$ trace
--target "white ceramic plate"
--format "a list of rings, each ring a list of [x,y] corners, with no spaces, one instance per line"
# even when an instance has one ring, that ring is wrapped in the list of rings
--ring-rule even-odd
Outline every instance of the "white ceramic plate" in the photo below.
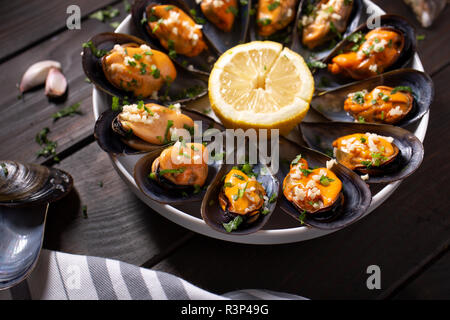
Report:
[[[198,233],[215,238],[233,242],[256,244],[276,244],[298,242],[323,236],[337,230],[327,231],[301,226],[293,219],[280,211],[273,214],[269,222],[264,229],[250,235],[234,236],[218,232],[209,227],[201,218],[199,205],[192,204],[181,206],[162,205],[146,197],[138,188],[133,177],[133,166],[142,155],[137,156],[117,157],[111,156],[111,160],[117,172],[135,194],[150,207],[166,218],[186,228]],[[398,181],[389,184],[374,194],[370,208],[363,216],[367,215],[389,198],[402,181]],[[111,99],[108,95],[93,87],[93,108],[95,119],[111,106]],[[417,124],[414,131],[415,134],[422,142],[425,136],[429,119],[429,111]],[[115,31],[122,33],[130,33],[132,23],[130,14]],[[208,98],[205,97],[187,105],[191,108],[202,110],[209,106]],[[364,0],[366,5],[380,15],[386,13],[370,1]],[[412,67],[423,72],[423,67],[416,53]],[[288,137],[295,141],[299,133],[294,131]],[[315,121],[314,116],[309,113],[305,121]]]

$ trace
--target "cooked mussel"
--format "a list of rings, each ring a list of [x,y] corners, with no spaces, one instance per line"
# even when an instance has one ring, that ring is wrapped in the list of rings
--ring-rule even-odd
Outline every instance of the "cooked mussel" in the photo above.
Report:
[[[101,90],[111,95],[133,102],[137,100],[175,102],[184,102],[199,98],[207,93],[207,83],[193,74],[174,64],[166,54],[152,48],[142,40],[131,35],[115,33],[101,33],[90,39],[85,46],[82,59],[83,67],[86,76]]]
[[[414,28],[403,18],[395,15],[384,15],[380,17],[380,22],[379,26],[375,28],[370,28],[366,23],[360,26],[336,46],[332,52],[321,61],[328,66],[316,73],[315,76],[317,83],[324,82],[321,78],[326,77],[329,87],[335,87],[356,80],[366,79],[378,75],[387,71],[398,69],[407,65],[411,60],[416,50],[416,40]]]
[[[185,3],[190,10],[189,11],[193,16],[197,23],[201,23],[203,27],[202,31],[205,36],[217,50],[221,54],[230,48],[246,41],[246,37],[249,23],[250,1],[228,0],[186,0]]]
[[[300,0],[259,0],[255,7],[256,13],[251,20],[250,31],[250,38],[252,41],[257,40],[269,40],[278,42],[289,46],[292,42],[292,34],[294,27],[294,22],[297,15]]]
[[[56,201],[60,199],[71,191],[73,184],[73,179],[69,174],[61,170],[47,167],[35,164],[26,164],[14,161],[6,160],[0,160],[0,206],[16,207],[17,206],[36,205],[48,203]]]
[[[168,203],[172,204],[190,201],[201,201],[204,196],[206,188],[211,182],[219,170],[220,166],[220,162],[209,161],[210,157],[208,147],[201,143],[189,142],[183,140],[177,142],[172,146],[154,151],[141,158],[136,164],[134,170],[134,177],[137,184],[143,193],[151,199],[161,203]]]
[[[136,104],[128,105],[123,106],[121,111],[108,110],[101,114],[96,122],[94,130],[94,135],[100,147],[106,152],[118,155],[121,154],[130,154],[147,152],[159,149],[172,143],[182,137],[189,139],[196,135],[202,136],[207,129],[215,128],[219,130],[223,130],[223,126],[199,112],[182,107],[178,104],[169,105],[167,107],[151,103],[145,104],[141,101]]]
[[[202,204],[201,212],[204,220],[207,224],[217,231],[225,233],[230,233],[239,235],[252,233],[262,228],[269,219],[275,208],[279,191],[279,183],[268,167],[262,164],[257,164],[253,165],[247,163],[239,165],[229,164],[224,165],[208,189]]]
[[[296,23],[296,27],[293,32],[293,42],[292,49],[306,58],[310,57],[310,59],[319,60],[329,54],[339,40],[347,36],[360,25],[365,9],[361,0],[303,0],[300,5],[298,17]]]
[[[132,15],[133,21],[137,29],[141,31],[142,35],[152,46],[168,53],[171,59],[177,62],[182,67],[194,72],[207,75],[212,67],[213,63],[218,58],[218,53],[216,49],[204,35],[202,31],[203,25],[197,23],[198,18],[194,17],[184,2],[175,0],[166,1],[163,3],[152,0],[141,0],[134,3],[132,9]]]
[[[367,211],[371,201],[371,193],[365,182],[356,174],[342,165],[338,164],[326,155],[299,145],[283,138],[280,142],[280,153],[282,157],[279,170],[277,176],[284,181],[283,186],[283,197],[279,200],[281,208],[287,213],[303,224],[321,229],[338,229],[353,223]]]
[[[413,173],[421,164],[423,157],[423,147],[419,139],[407,130],[390,125],[359,123],[333,122],[315,123],[305,123],[300,125],[304,140],[312,149],[334,156],[338,162],[361,175],[369,183],[386,183],[403,179]]]
[[[378,76],[319,93],[311,102],[312,107],[328,119],[333,121],[364,122],[370,122],[394,124],[400,126],[405,126],[418,120],[428,111],[433,98],[434,92],[433,83],[430,77],[426,73],[411,69],[401,69],[382,74]]]

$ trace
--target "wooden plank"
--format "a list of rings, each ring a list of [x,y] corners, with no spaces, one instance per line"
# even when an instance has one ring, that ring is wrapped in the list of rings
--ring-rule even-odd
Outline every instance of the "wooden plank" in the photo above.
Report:
[[[450,30],[450,19],[448,19],[450,12],[450,6],[447,6],[431,27],[424,29],[416,19],[412,11],[403,1],[381,0],[375,0],[374,2],[376,3],[388,13],[400,15],[407,19],[416,29],[417,35],[424,35],[425,39],[418,42],[418,52],[427,73],[432,74],[439,70],[450,62],[450,47],[448,44],[450,41],[450,33],[447,31]]]
[[[81,10],[81,14],[85,16],[97,10],[117,1],[109,0],[90,1],[88,0],[60,0],[56,1],[36,0],[30,1],[21,0],[17,1],[2,1],[0,8],[0,21],[2,21],[0,28],[0,43],[7,44],[0,47],[0,61],[6,57],[31,45],[41,42],[41,40],[56,32],[63,31],[66,27],[66,20],[68,16],[66,10],[69,5],[78,5]]]
[[[109,158],[106,153],[102,152],[95,142],[61,162],[57,167],[67,171],[73,176],[75,183],[75,192],[50,207],[45,236],[44,246],[49,249],[57,250],[71,253],[82,254],[112,258],[138,265],[144,264],[148,260],[163,255],[191,232],[165,219],[141,202],[129,189],[114,170]],[[85,204],[87,208],[87,218],[83,216],[82,208]]]
[[[5,158],[27,161],[42,161],[43,159],[36,160],[36,153],[40,148],[34,141],[35,134],[45,127],[49,127],[51,132],[48,137],[58,142],[58,151],[63,150],[68,147],[92,134],[94,125],[91,100],[92,86],[85,82],[85,76],[82,68],[80,55],[82,43],[86,41],[92,36],[101,32],[112,31],[112,26],[90,19],[83,22],[81,30],[66,31],[19,55],[1,65],[0,80],[0,108],[2,112],[0,119],[0,127],[4,129],[0,133],[0,141],[9,141],[0,145],[0,154]],[[26,69],[33,63],[44,59],[50,59],[60,61],[65,75],[69,84],[68,99],[62,103],[51,102],[46,97],[42,87],[25,94],[23,99],[17,99],[19,93],[16,87]],[[64,107],[78,102],[82,103],[80,109],[84,115],[61,119],[54,123],[51,115]],[[17,148],[18,145],[22,146],[26,144],[27,148]],[[121,3],[115,7],[123,7]]]
[[[228,243],[201,236],[197,236],[174,254],[155,266],[156,269],[173,273],[205,289],[219,293],[244,288],[262,288],[285,291],[316,299],[360,299],[364,298],[371,299],[382,297],[384,292],[392,292],[399,285],[398,280],[422,263],[435,249],[441,247],[449,238],[448,234],[450,203],[444,197],[449,194],[450,177],[447,173],[450,169],[449,159],[450,151],[445,145],[443,138],[447,136],[450,113],[447,107],[450,102],[450,94],[447,88],[450,78],[450,67],[446,67],[434,77],[436,88],[436,98],[431,110],[430,124],[425,141],[425,159],[420,169],[404,181],[396,192],[380,207],[362,220],[342,230],[322,238],[294,244],[265,246],[254,246]],[[369,265],[378,265],[381,269],[381,290],[368,290],[366,286],[367,275],[366,270]]]
[[[399,300],[437,300],[450,299],[450,283],[448,280],[448,275],[450,268],[450,254],[447,247],[447,253],[433,264],[431,267],[421,274],[394,296],[394,299]]]

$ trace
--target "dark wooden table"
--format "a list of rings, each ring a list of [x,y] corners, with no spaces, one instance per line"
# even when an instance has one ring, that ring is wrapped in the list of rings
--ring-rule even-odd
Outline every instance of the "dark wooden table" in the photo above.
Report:
[[[359,299],[450,298],[450,255],[448,251],[450,235],[449,195],[450,175],[448,136],[450,93],[450,6],[430,29],[422,29],[402,1],[376,0],[387,12],[403,15],[416,26],[418,33],[426,38],[418,43],[418,50],[426,71],[434,79],[436,95],[431,110],[430,122],[425,140],[425,158],[420,170],[404,181],[392,197],[367,217],[345,229],[319,239],[293,244],[260,246],[228,243],[193,233],[165,219],[138,200],[114,170],[108,157],[96,144],[93,137],[92,88],[86,81],[81,66],[81,44],[96,33],[114,30],[109,24],[87,18],[90,13],[110,5],[122,13],[112,21],[121,21],[126,15],[123,2],[107,0],[90,1],[85,0],[31,1],[19,0],[0,3],[0,71],[0,158],[54,165],[71,173],[75,180],[75,190],[66,198],[51,206],[45,238],[45,248],[71,253],[107,257],[175,274],[205,289],[218,293],[244,288],[263,288],[293,293],[316,299]],[[43,59],[60,60],[69,83],[68,99],[61,103],[48,102],[41,88],[29,93],[19,100],[16,86],[28,65]],[[45,127],[50,127],[50,138],[58,142],[57,152],[61,162],[56,164],[50,159],[36,158],[36,152],[41,148],[34,142],[35,134]],[[79,4],[83,16],[81,30],[68,30],[65,25],[67,7],[71,4]],[[367,267],[374,264],[381,267],[381,290],[367,290]],[[51,115],[62,108],[79,101],[84,114],[53,121]],[[82,208],[87,205],[88,218],[83,215]]]

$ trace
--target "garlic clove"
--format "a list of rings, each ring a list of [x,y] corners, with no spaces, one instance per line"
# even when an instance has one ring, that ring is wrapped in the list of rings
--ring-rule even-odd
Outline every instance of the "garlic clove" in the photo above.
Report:
[[[51,68],[61,69],[61,65],[59,62],[51,60],[45,60],[36,63],[30,66],[26,71],[23,76],[21,80],[20,86],[19,88],[22,93],[27,91],[37,86],[45,83],[48,73]]]
[[[45,83],[45,94],[49,97],[54,98],[63,96],[65,94],[67,87],[67,83],[66,79],[59,69],[55,68],[50,68]]]

